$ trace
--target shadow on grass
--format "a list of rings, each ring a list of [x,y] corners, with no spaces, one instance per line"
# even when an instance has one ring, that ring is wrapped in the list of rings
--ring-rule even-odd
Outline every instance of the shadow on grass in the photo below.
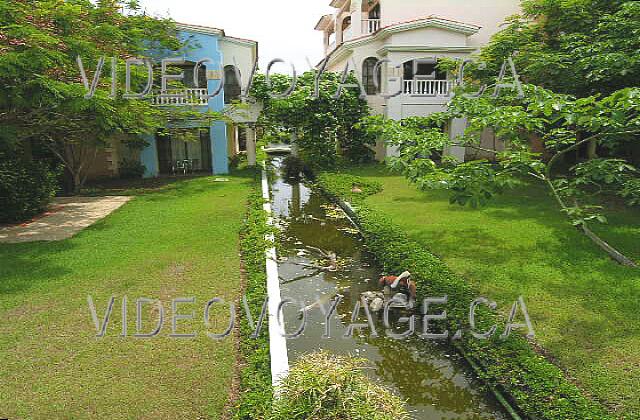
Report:
[[[71,270],[51,260],[55,255],[73,250],[74,246],[69,239],[57,242],[38,242],[18,244],[0,244],[0,260],[4,262],[0,266],[0,296],[21,293],[31,288],[68,274]]]

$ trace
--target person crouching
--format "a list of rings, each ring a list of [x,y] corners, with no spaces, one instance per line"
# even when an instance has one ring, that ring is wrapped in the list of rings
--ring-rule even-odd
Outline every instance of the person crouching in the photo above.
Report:
[[[417,298],[417,287],[416,282],[411,279],[411,273],[405,271],[399,276],[382,276],[379,281],[380,286],[384,288],[385,294],[402,293],[409,296],[409,307],[414,309]]]

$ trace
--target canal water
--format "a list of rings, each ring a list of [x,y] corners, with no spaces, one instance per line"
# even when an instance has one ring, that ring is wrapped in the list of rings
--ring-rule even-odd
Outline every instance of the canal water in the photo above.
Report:
[[[356,305],[364,292],[381,292],[377,280],[382,275],[400,273],[384,273],[367,252],[365,244],[344,213],[321,194],[302,183],[288,183],[281,178],[282,157],[274,157],[271,162],[270,175],[272,206],[276,223],[280,230],[279,265],[282,298],[298,302],[285,307],[284,318],[288,333],[294,332],[301,323],[300,307],[308,306],[306,328],[300,337],[288,340],[287,345],[291,364],[304,353],[326,350],[335,354],[356,356],[369,361],[365,373],[374,380],[389,388],[407,402],[407,407],[413,419],[508,419],[498,405],[451,347],[445,344],[422,340],[416,336],[405,340],[392,339],[387,336],[381,314],[371,314],[379,336],[374,338],[369,329],[356,330],[351,338],[345,338]],[[324,310],[328,311],[338,295],[343,297],[330,319],[330,338],[322,338],[326,331]],[[328,264],[324,255],[332,252],[337,254],[337,271],[323,270]],[[367,325],[367,317],[362,307],[357,323]],[[397,327],[398,334],[408,329],[405,323]],[[392,321],[401,315],[395,313]]]

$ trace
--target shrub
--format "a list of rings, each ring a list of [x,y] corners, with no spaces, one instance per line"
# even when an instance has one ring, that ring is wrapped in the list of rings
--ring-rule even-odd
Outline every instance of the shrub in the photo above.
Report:
[[[123,159],[120,163],[120,167],[119,171],[121,179],[137,179],[142,178],[147,168],[140,162],[136,160],[130,159]]]
[[[309,167],[305,164],[303,160],[298,157],[292,155],[288,155],[283,161],[283,174],[285,179],[289,181],[300,181],[303,175],[307,177],[307,178],[311,178],[313,175]]]
[[[26,220],[44,211],[54,196],[58,188],[57,179],[58,173],[51,170],[48,165],[38,162],[7,161],[0,163],[0,222],[4,223],[19,222]]]
[[[409,419],[408,415],[401,400],[386,389],[371,382],[362,372],[363,360],[330,355],[324,351],[304,356],[298,360],[286,379],[281,383],[280,396],[274,403],[271,420],[284,420],[307,419],[321,420],[325,419],[350,420],[368,419],[382,420]]]
[[[620,193],[621,196],[627,199],[627,204],[631,206],[635,205],[640,206],[640,178],[634,178],[630,179],[623,184],[623,187]]]
[[[270,353],[268,335],[268,328],[263,328],[261,334],[255,339],[251,337],[254,332],[245,316],[241,316],[240,330],[241,334],[240,349],[244,364],[240,376],[240,395],[235,408],[234,418],[240,420],[265,419],[270,411],[273,392],[270,365]],[[257,191],[249,197],[248,212],[241,238],[242,258],[246,274],[246,282],[245,295],[255,323],[262,309],[264,299],[267,294],[266,285],[266,272],[265,251],[270,244],[265,240],[265,236],[269,230],[267,226],[267,216],[262,207],[263,199]]]

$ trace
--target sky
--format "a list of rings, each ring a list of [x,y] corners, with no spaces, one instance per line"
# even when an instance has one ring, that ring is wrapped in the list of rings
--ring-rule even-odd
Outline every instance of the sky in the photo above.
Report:
[[[309,69],[307,57],[314,65],[323,58],[322,33],[314,30],[315,25],[322,15],[331,13],[330,0],[176,0],[141,0],[140,3],[149,14],[170,17],[179,22],[215,27],[225,30],[226,35],[251,39],[259,42],[260,68],[265,70],[270,61],[277,58],[293,62],[299,74]],[[290,65],[279,64],[273,67],[273,72],[290,73]]]

